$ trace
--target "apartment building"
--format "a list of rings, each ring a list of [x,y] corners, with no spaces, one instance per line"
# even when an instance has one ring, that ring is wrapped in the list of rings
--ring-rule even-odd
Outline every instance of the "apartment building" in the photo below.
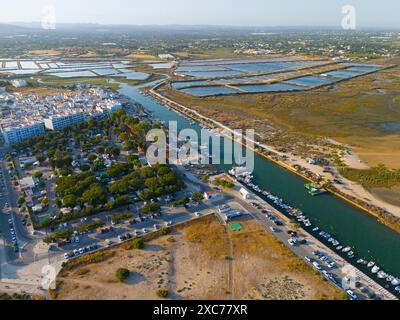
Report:
[[[56,131],[60,131],[62,128],[84,122],[85,120],[85,114],[82,112],[78,112],[76,113],[72,112],[67,114],[61,115],[57,115],[44,119],[44,124],[47,129]]]
[[[34,123],[27,123],[21,124],[17,126],[11,126],[4,128],[2,126],[1,131],[6,145],[14,145],[19,143],[34,136],[41,135],[45,133],[45,128],[43,122],[36,122]]]

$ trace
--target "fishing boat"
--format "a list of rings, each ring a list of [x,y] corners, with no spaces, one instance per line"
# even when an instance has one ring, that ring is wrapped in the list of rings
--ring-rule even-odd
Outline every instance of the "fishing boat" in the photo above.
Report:
[[[313,196],[319,195],[327,192],[323,187],[317,184],[315,184],[309,183],[304,186],[308,191],[309,194]]]

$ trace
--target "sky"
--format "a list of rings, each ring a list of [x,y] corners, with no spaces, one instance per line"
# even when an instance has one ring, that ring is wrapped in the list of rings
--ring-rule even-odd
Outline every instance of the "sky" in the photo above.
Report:
[[[17,22],[39,22],[50,12],[48,8],[55,8],[56,23],[88,23],[144,25],[155,24],[162,25],[171,24],[194,25],[200,24],[207,25],[254,26],[327,26],[340,27],[343,16],[341,8],[345,5],[352,5],[356,8],[357,26],[362,27],[400,28],[400,0],[253,0],[0,0],[0,23]]]

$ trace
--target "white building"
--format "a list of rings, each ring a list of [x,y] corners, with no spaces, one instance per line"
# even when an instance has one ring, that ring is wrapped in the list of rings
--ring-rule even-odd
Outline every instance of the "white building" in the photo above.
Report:
[[[78,113],[72,113],[65,115],[61,115],[51,116],[50,118],[44,119],[44,123],[46,128],[50,130],[59,131],[63,128],[69,126],[71,126],[75,124],[81,123],[85,121],[85,114],[81,112],[76,112]]]
[[[240,193],[245,200],[247,200],[251,199],[251,195],[249,191],[247,189],[243,188],[241,188],[240,191]]]
[[[157,56],[161,59],[165,60],[174,59],[175,57],[173,55],[169,54],[160,54]]]
[[[18,88],[22,87],[26,87],[27,86],[27,82],[24,80],[12,80],[11,83],[14,87]]]
[[[13,126],[1,128],[1,130],[4,140],[7,145],[14,145],[22,142],[23,141],[32,137],[44,134],[45,132],[44,124],[41,122],[37,122],[35,123],[28,123],[22,124],[18,126]]]
[[[34,177],[30,176],[19,180],[19,184],[21,189],[24,190],[31,189],[35,187],[36,186],[36,182]]]

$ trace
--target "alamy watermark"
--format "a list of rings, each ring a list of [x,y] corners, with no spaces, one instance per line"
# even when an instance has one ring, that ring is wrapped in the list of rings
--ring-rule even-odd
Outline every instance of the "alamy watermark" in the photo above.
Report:
[[[223,164],[227,165],[246,166],[249,172],[253,172],[254,168],[254,129],[246,129],[244,134],[242,130],[224,131],[219,133],[206,129],[201,129],[199,132],[193,129],[188,128],[178,131],[178,126],[176,121],[170,121],[167,131],[163,129],[153,129],[149,131],[146,137],[147,142],[150,142],[146,155],[148,163],[151,165],[158,163],[163,164],[173,164],[182,165],[186,164],[203,165],[218,165]]]
[[[52,5],[47,5],[42,8],[42,12],[41,25],[43,29],[48,30],[52,30],[56,29],[56,10],[54,6]]]
[[[346,5],[342,7],[342,14],[344,15],[341,22],[341,25],[344,30],[355,30],[357,26],[357,21],[356,8],[352,5]]]

